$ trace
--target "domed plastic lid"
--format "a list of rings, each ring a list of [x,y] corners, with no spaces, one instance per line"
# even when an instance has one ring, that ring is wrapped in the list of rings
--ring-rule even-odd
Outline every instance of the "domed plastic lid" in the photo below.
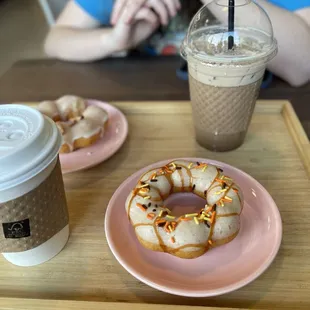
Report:
[[[266,62],[275,56],[277,51],[277,43],[274,37],[271,22],[265,11],[257,4],[250,0],[215,0],[200,9],[192,20],[181,48],[181,53],[184,58],[192,57],[206,64],[216,64],[220,63],[224,65],[236,64],[245,65],[264,61]]]
[[[15,105],[0,105],[0,191],[17,185],[23,183],[37,174],[45,168],[57,156],[61,143],[61,135],[53,121],[48,118],[44,117],[41,113],[34,109],[21,105]]]

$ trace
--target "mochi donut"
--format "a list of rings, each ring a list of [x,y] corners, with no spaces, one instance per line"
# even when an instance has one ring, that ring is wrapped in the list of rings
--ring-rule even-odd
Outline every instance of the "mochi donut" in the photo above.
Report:
[[[108,113],[103,109],[94,105],[87,105],[85,100],[79,97],[70,95],[66,95],[55,101],[43,101],[38,106],[38,110],[55,121],[63,137],[63,143],[60,150],[60,153],[68,153],[80,148],[83,148],[89,146],[94,143],[103,136],[108,120]]]
[[[238,234],[240,226],[240,216],[243,206],[243,196],[239,187],[229,177],[224,175],[222,169],[207,163],[199,162],[195,163],[182,160],[175,160],[162,167],[151,170],[142,175],[134,189],[130,192],[125,204],[126,211],[139,241],[145,248],[155,251],[165,252],[181,258],[191,259],[201,256],[210,249],[227,243],[233,240]],[[206,206],[195,213],[187,214],[177,217],[165,206],[165,200],[169,195],[179,192],[190,192],[206,200]]]

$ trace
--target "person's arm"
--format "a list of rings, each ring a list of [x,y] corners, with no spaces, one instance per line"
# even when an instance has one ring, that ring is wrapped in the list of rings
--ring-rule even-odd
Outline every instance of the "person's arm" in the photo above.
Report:
[[[303,19],[306,24],[310,27],[310,7],[301,9],[295,11],[295,15],[296,14],[301,18]]]
[[[304,20],[294,13],[276,6],[264,0],[256,0],[257,3],[263,7],[271,19],[274,31],[274,34],[278,42],[279,51],[277,55],[270,63],[268,67],[271,71],[285,80],[293,86],[300,86],[308,82],[310,78],[310,28]],[[243,17],[244,19],[251,18],[251,14]],[[209,3],[209,0],[204,0],[203,3]]]
[[[97,28],[100,24],[100,22],[88,14],[72,0],[67,5],[55,24],[50,31],[46,39],[44,48],[47,55],[64,60],[85,62],[88,61],[92,61],[106,57],[116,52],[124,50],[125,46],[124,42],[121,42],[116,32],[113,28]]]

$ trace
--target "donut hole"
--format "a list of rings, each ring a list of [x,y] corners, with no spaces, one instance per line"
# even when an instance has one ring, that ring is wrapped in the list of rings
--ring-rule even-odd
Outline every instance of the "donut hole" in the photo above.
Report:
[[[205,207],[206,201],[206,200],[192,193],[176,193],[171,195],[164,201],[164,205],[171,210],[174,216],[179,216],[190,213],[194,213],[198,212],[203,208]]]

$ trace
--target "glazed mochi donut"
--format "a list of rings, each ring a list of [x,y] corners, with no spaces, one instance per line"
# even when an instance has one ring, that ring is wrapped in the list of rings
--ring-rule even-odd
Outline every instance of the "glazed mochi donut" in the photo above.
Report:
[[[108,115],[106,111],[98,106],[92,105],[87,106],[85,100],[79,97],[70,95],[66,95],[55,101],[43,101],[38,106],[38,110],[55,121],[63,137],[63,143],[60,150],[60,153],[68,153],[80,148],[83,148],[89,146],[94,143],[103,136],[108,120]]]
[[[155,251],[166,252],[177,257],[190,259],[201,256],[211,248],[225,244],[231,241],[237,236],[240,226],[239,218],[243,207],[243,197],[239,187],[228,177],[223,174],[223,170],[207,163],[195,163],[182,160],[176,160],[163,167],[150,170],[141,177],[138,183],[128,196],[125,205],[128,216],[138,239],[145,248]],[[171,194],[179,192],[191,192],[206,200],[205,208],[196,213],[183,215],[176,218],[164,204],[165,199]]]

